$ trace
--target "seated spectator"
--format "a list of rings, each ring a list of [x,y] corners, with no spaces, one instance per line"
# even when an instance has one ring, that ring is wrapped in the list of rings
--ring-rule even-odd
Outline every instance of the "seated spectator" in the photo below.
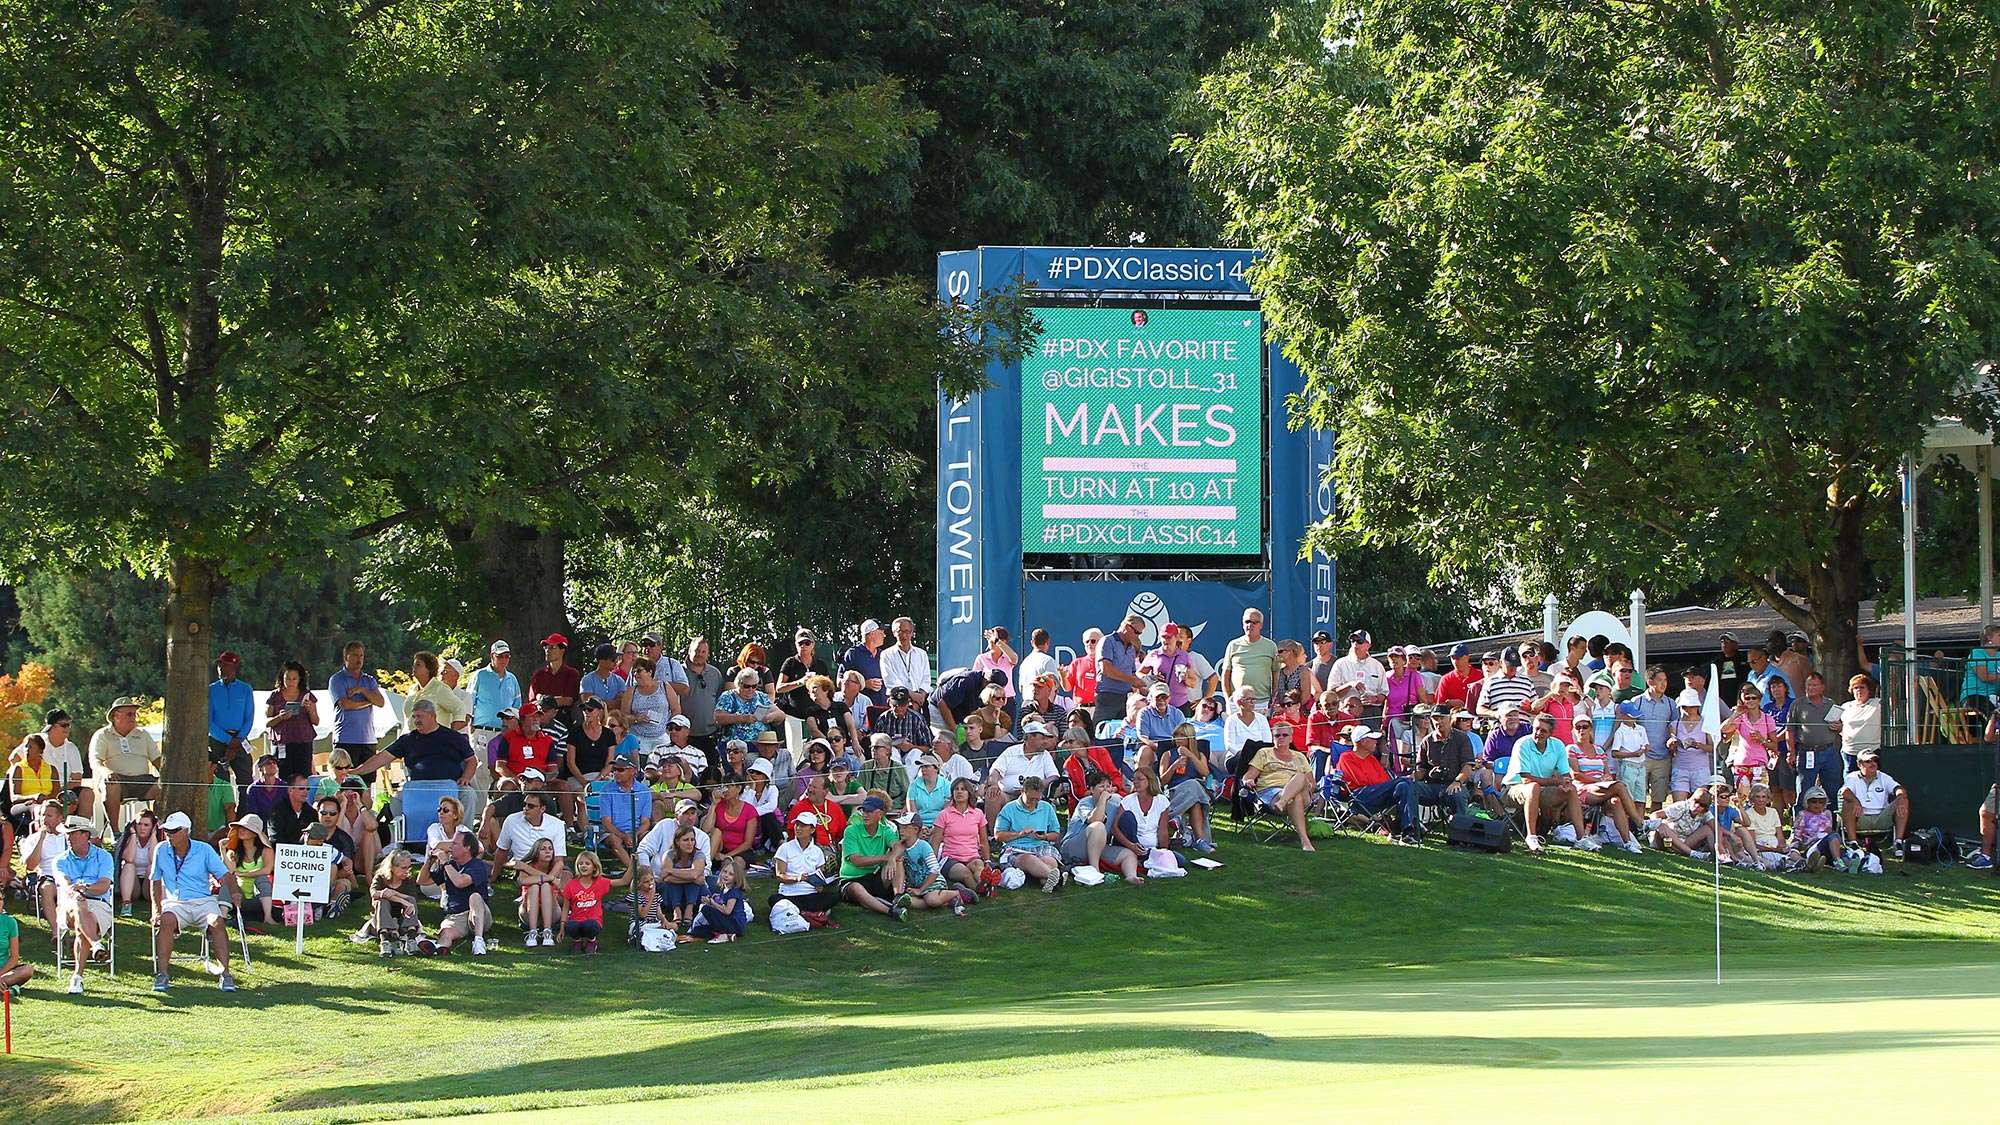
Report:
[[[1272,729],[1268,720],[1258,709],[1258,697],[1255,689],[1246,685],[1237,689],[1233,699],[1235,707],[1225,719],[1222,762],[1224,769],[1239,777],[1243,771],[1238,765],[1248,760],[1242,757],[1247,744],[1254,744],[1259,748],[1270,745],[1273,740]]]
[[[1126,762],[1127,768],[1154,767],[1162,748],[1172,743],[1174,730],[1184,721],[1183,712],[1169,703],[1170,689],[1166,683],[1156,683],[1147,692],[1147,705],[1137,714],[1137,752]]]
[[[273,899],[273,880],[276,858],[274,849],[261,821],[252,815],[245,815],[229,825],[222,839],[220,857],[238,886],[240,902],[245,903],[245,917],[261,924],[281,924],[280,905]]]
[[[1242,784],[1266,806],[1287,815],[1294,829],[1302,850],[1308,852],[1316,851],[1307,831],[1306,816],[1316,792],[1314,773],[1309,758],[1291,747],[1292,725],[1281,722],[1270,727],[1273,744],[1257,751],[1250,761],[1242,777]]]
[[[1043,800],[1045,785],[1042,776],[1025,773],[1021,778],[1020,795],[1003,806],[994,822],[994,839],[1002,845],[1002,864],[1017,868],[1030,879],[1040,879],[1044,893],[1053,893],[1062,883],[1065,873],[1057,844],[1062,838],[1054,808]]]
[[[65,819],[61,800],[45,798],[37,807],[38,815],[34,831],[21,838],[19,845],[25,890],[38,902],[40,918],[48,919],[56,917],[58,899],[55,878],[55,866],[66,846]]]
[[[1226,700],[1219,695],[1203,697],[1195,704],[1193,720],[1196,730],[1196,737],[1206,742],[1212,754],[1219,754],[1226,745],[1225,732],[1225,720]]]
[[[604,904],[614,888],[630,885],[633,870],[629,867],[615,880],[607,878],[596,853],[586,851],[578,854],[573,875],[562,887],[565,910],[564,932],[571,942],[571,953],[596,954],[604,925]]]
[[[1542,849],[1542,840],[1538,832],[1540,816],[1545,811],[1557,811],[1566,818],[1574,834],[1573,848],[1595,852],[1602,846],[1584,831],[1580,790],[1575,781],[1566,746],[1553,737],[1554,717],[1543,713],[1535,718],[1532,735],[1517,742],[1511,751],[1509,771],[1504,779],[1510,801],[1521,809],[1524,817],[1527,851],[1538,854]]]
[[[645,772],[647,784],[653,795],[653,807],[650,822],[656,825],[671,820],[674,808],[684,799],[700,799],[701,791],[690,781],[691,775],[684,759],[669,753],[661,753],[653,756]]]
[[[698,835],[714,847],[715,837],[690,825],[675,823],[671,840],[671,848],[663,858],[657,875],[663,910],[667,912],[677,930],[685,934],[694,919],[701,896],[707,886],[710,869],[710,856],[697,840]]]
[[[334,845],[332,841],[333,832],[322,823],[307,828],[305,843],[311,846],[327,846],[332,848],[331,881],[332,901],[325,907],[324,918],[337,918],[351,901],[352,894],[359,882],[350,853]]]
[[[143,899],[150,903],[150,888],[154,852],[161,840],[156,814],[151,810],[145,810],[131,822],[117,846],[117,868],[119,876],[120,917],[132,917],[134,903]]]
[[[833,755],[829,739],[815,738],[808,741],[805,747],[805,760],[793,773],[793,802],[805,797],[813,776],[824,777],[831,763]]]
[[[628,932],[628,943],[637,943],[640,931],[650,925],[671,929],[672,923],[662,901],[656,876],[651,867],[636,863],[633,868],[632,920]]]
[[[1120,796],[1129,791],[1123,773],[1113,756],[1113,751],[1106,746],[1092,743],[1086,734],[1074,729],[1062,738],[1060,746],[1066,753],[1061,765],[1061,779],[1067,782],[1069,793],[1069,808],[1073,812],[1077,802],[1089,789],[1087,778],[1091,771],[1104,772]]]
[[[1672,758],[1669,786],[1672,799],[1677,802],[1686,800],[1714,770],[1714,741],[1703,727],[1701,695],[1693,689],[1684,689],[1678,698],[1679,715],[1670,726],[1666,743]]]
[[[10,914],[0,910],[0,986],[5,988],[9,1000],[18,999],[22,986],[32,978],[34,971],[33,966],[20,957],[19,922]]]
[[[933,735],[930,751],[940,759],[940,777],[948,783],[963,779],[973,783],[976,792],[979,780],[979,770],[969,759],[959,752],[955,741],[950,734],[941,731]]]
[[[367,791],[358,777],[350,779],[339,792],[339,800],[335,820],[327,825],[330,831],[337,830],[346,836],[348,844],[338,846],[352,858],[359,872],[372,872],[382,849],[381,826],[374,812],[367,804]],[[454,797],[439,796],[434,802],[441,805],[444,800],[458,800]]]
[[[821,846],[818,835],[825,827],[820,817],[809,809],[794,813],[791,836],[776,852],[773,867],[779,889],[767,899],[767,908],[781,900],[789,900],[802,912],[830,912],[841,900],[840,890],[828,882],[827,869],[831,853]]]
[[[108,709],[107,725],[99,729],[91,739],[89,751],[93,776],[98,779],[102,796],[100,807],[115,830],[124,799],[139,798],[149,803],[158,799],[160,792],[157,774],[163,756],[158,744],[148,732],[137,725],[138,700],[121,696]]]
[[[897,821],[899,842],[902,848],[903,884],[911,909],[933,909],[950,908],[955,915],[963,916],[966,904],[974,897],[969,890],[963,894],[952,886],[944,874],[942,861],[930,843],[923,838],[924,824],[913,810]]]
[[[1706,786],[1699,786],[1687,799],[1670,803],[1661,809],[1657,817],[1646,822],[1652,831],[1652,844],[1657,848],[1675,850],[1684,856],[1704,860],[1711,857],[1704,847],[1714,847],[1719,838],[1715,816],[1712,811],[1713,794]]]
[[[547,794],[538,788],[521,793],[521,810],[506,817],[497,835],[494,848],[497,861],[518,871],[535,856],[539,845],[547,842],[553,854],[553,863],[547,875],[539,916],[541,923],[540,944],[547,946],[553,940],[554,916],[557,909],[550,900],[567,881],[567,842],[564,824],[549,807]]]
[[[263,822],[267,839],[273,843],[295,845],[303,843],[306,829],[317,821],[318,814],[310,796],[312,779],[299,776],[288,783],[283,800],[279,802],[269,820]]]
[[[1739,864],[1754,867],[1766,871],[1780,871],[1794,858],[1802,860],[1803,856],[1794,856],[1788,847],[1781,818],[1777,809],[1772,806],[1772,792],[1769,786],[1760,783],[1750,787],[1748,808],[1743,809],[1737,831],[1742,838],[1744,847],[1739,853]]]
[[[515,872],[519,893],[517,903],[525,948],[554,947],[554,930],[562,924],[561,888],[566,884],[566,872],[550,840],[543,838],[535,841],[529,855],[524,859],[510,860],[507,865]],[[450,843],[447,839],[444,849],[448,858]]]
[[[888,735],[893,741],[907,738],[913,746],[928,747],[936,736],[924,711],[915,705],[914,695],[908,687],[898,686],[889,690],[889,710],[879,716],[871,727],[871,731]]]
[[[255,780],[245,790],[239,803],[239,812],[257,815],[264,823],[269,823],[277,807],[286,798],[286,782],[280,778],[280,758],[272,754],[266,754],[257,759],[254,769]]]
[[[599,818],[598,827],[602,841],[609,847],[621,867],[629,867],[638,842],[652,828],[654,793],[639,781],[636,766],[630,756],[618,755],[611,759],[608,769],[609,778],[591,783],[596,795]]]
[[[448,857],[428,863],[422,870],[420,881],[439,885],[443,887],[444,917],[435,941],[419,941],[419,953],[447,954],[458,941],[470,938],[472,955],[484,955],[486,951],[485,936],[491,924],[489,866],[476,856],[476,840],[470,833],[462,832],[450,840]]]
[[[415,876],[413,856],[403,848],[392,848],[383,857],[370,882],[372,917],[358,935],[363,942],[372,937],[378,940],[380,957],[389,957],[397,953],[414,953],[422,932],[417,908],[422,894]]]
[[[930,826],[928,841],[940,856],[944,876],[952,883],[984,897],[991,897],[998,885],[998,870],[990,867],[989,822],[983,810],[974,801],[974,787],[971,780],[962,778],[952,781],[950,789],[950,803]]]
[[[229,969],[230,944],[225,924],[225,908],[217,897],[220,892],[240,907],[240,892],[233,877],[210,844],[191,838],[192,821],[183,812],[169,814],[162,826],[167,842],[155,852],[153,882],[155,980],[152,991],[163,994],[169,990],[169,968],[174,940],[184,926],[203,927],[209,938],[211,953],[222,965],[219,983],[222,992],[236,992],[236,983]]]
[[[703,826],[710,836],[711,853],[716,867],[747,864],[747,858],[757,847],[761,838],[761,828],[756,810],[745,800],[746,782],[740,778],[727,778],[722,783],[718,800],[705,819]]]
[[[918,758],[918,777],[908,785],[907,797],[910,811],[916,814],[920,827],[926,828],[935,823],[937,816],[950,802],[951,783],[941,776],[942,761],[935,755],[927,751]]]
[[[902,858],[903,850],[898,834],[886,818],[887,802],[879,796],[869,795],[861,804],[859,817],[848,824],[842,840],[841,891],[843,898],[874,912],[891,916],[900,921],[907,915],[908,901],[903,882]]]
[[[336,797],[349,777],[353,775],[351,754],[344,748],[336,747],[328,755],[326,771],[313,779],[311,797],[315,802],[326,797]]]
[[[1379,756],[1384,733],[1363,725],[1354,727],[1351,733],[1353,748],[1341,754],[1334,767],[1349,792],[1349,802],[1372,817],[1400,809],[1405,803],[1404,791],[1408,788],[1407,779],[1392,778]],[[1395,829],[1406,839],[1413,826],[1398,823]],[[1380,829],[1386,834],[1389,828]]]
[[[738,887],[734,868],[725,865],[717,873],[715,888],[702,896],[695,919],[688,929],[689,938],[698,941],[705,940],[712,944],[733,942],[745,931],[748,919],[746,893]]]
[[[46,740],[38,733],[29,733],[25,738],[20,756],[7,770],[5,790],[9,795],[8,816],[16,835],[25,835],[32,831],[36,807],[45,799],[59,796],[60,784],[54,766],[45,759]]]
[[[54,927],[59,935],[65,927],[73,937],[73,970],[67,990],[70,995],[84,992],[83,969],[86,962],[108,962],[111,954],[104,939],[112,925],[113,864],[110,854],[93,843],[94,825],[90,819],[73,815],[64,822],[66,845],[55,864],[54,881],[58,892],[59,912],[60,924]],[[49,803],[60,806],[59,799]]]
[[[1809,873],[1815,873],[1830,859],[1838,858],[1840,839],[1834,828],[1834,818],[1828,807],[1828,795],[1823,788],[1815,786],[1806,790],[1801,807],[1795,814],[1792,836],[1794,851],[1804,855],[1803,869]]]
[[[1010,746],[995,759],[987,775],[985,790],[985,808],[990,820],[997,823],[1002,806],[1019,796],[1027,778],[1033,777],[1044,784],[1038,788],[1038,794],[1046,791],[1046,784],[1057,777],[1059,770],[1049,750],[1055,740],[1049,728],[1037,722],[1025,724],[1022,729],[1023,741]]]
[[[885,797],[890,815],[898,818],[908,807],[908,773],[894,757],[892,737],[876,731],[868,736],[868,758],[861,769],[858,780],[865,790],[880,790]]]
[[[741,668],[734,676],[735,690],[723,693],[718,699],[715,721],[718,734],[730,740],[742,740],[747,744],[767,730],[772,730],[784,721],[785,715],[759,687],[761,675],[755,666]]]
[[[1448,809],[1453,816],[1462,815],[1468,810],[1474,779],[1476,752],[1469,729],[1471,713],[1444,708],[1434,712],[1430,720],[1430,730],[1421,733],[1411,778],[1401,793],[1401,820],[1406,838],[1422,839],[1420,806]],[[1457,721],[1462,714],[1469,722],[1462,724]]]
[[[1076,806],[1061,838],[1060,853],[1062,861],[1069,866],[1097,867],[1108,863],[1130,882],[1141,884],[1139,845],[1119,826],[1123,806],[1106,774],[1093,771],[1087,778],[1087,790]]]
[[[1910,810],[1907,791],[1890,776],[1879,769],[1879,752],[1867,748],[1856,755],[1856,771],[1847,775],[1843,788],[1840,811],[1846,839],[1854,840],[1864,833],[1893,832],[1892,856],[1902,858]]]
[[[1033,714],[1046,726],[1059,731],[1067,729],[1070,711],[1059,702],[1061,675],[1054,671],[1045,671],[1037,674],[1031,688],[1031,695],[1022,702],[1022,715]]]
[[[1577,744],[1570,749],[1571,762],[1583,807],[1603,807],[1605,815],[1616,830],[1619,847],[1635,855],[1643,850],[1635,835],[1645,818],[1633,797],[1616,775],[1607,755],[1596,744],[1593,724],[1577,723],[1573,731]]]
[[[1219,774],[1211,767],[1205,740],[1200,737],[1198,724],[1184,723],[1175,730],[1173,743],[1162,756],[1159,774],[1166,788],[1172,815],[1189,827],[1185,834],[1194,850],[1203,854],[1215,852],[1212,836],[1212,807]]]
[[[1006,708],[1006,689],[1000,685],[990,685],[981,692],[981,705],[963,718],[967,746],[977,753],[986,742],[1006,740],[1013,729],[1013,720]]]
[[[1135,771],[1132,794],[1121,803],[1121,813],[1113,825],[1114,835],[1130,840],[1138,863],[1143,867],[1149,855],[1156,849],[1172,850],[1174,825],[1170,802],[1165,795],[1162,780],[1152,768],[1146,767]]]
[[[749,763],[743,799],[757,817],[758,829],[757,840],[751,852],[743,859],[745,864],[755,857],[768,854],[784,836],[778,785],[774,779],[778,769],[771,759],[760,757]],[[781,759],[786,756],[781,747],[777,752]],[[904,772],[898,764],[894,770],[899,775]]]

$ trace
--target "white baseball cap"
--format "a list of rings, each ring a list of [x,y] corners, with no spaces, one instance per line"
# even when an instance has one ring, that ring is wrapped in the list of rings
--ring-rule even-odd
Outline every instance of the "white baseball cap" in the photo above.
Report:
[[[1024,735],[1028,734],[1051,735],[1055,732],[1041,722],[1030,722],[1023,725],[1021,732]]]
[[[1350,737],[1353,744],[1357,745],[1368,738],[1381,738],[1381,733],[1365,725],[1357,725],[1352,729]]]
[[[495,640],[489,647],[489,655],[496,655],[511,653],[511,646],[504,640]]]
[[[675,715],[668,719],[667,724],[668,727],[678,727],[691,729],[691,722],[686,715]]]
[[[184,812],[174,812],[169,815],[162,824],[162,831],[171,832],[178,830],[191,830],[192,823],[189,817]]]

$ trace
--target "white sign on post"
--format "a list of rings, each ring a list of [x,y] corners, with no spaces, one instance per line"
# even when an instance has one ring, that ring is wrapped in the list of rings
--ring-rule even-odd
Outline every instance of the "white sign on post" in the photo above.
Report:
[[[273,875],[273,900],[282,903],[288,902],[296,905],[295,951],[302,954],[305,922],[310,913],[308,903],[326,903],[330,901],[335,850],[329,846],[278,844],[276,848],[276,868]]]

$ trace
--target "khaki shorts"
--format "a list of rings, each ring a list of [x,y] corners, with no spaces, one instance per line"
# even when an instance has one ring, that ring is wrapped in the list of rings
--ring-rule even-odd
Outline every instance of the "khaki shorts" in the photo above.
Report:
[[[1983,810],[1990,815],[2000,816],[2000,784],[1991,787],[1983,805]]]
[[[1657,805],[1665,804],[1670,796],[1670,783],[1672,764],[1672,758],[1656,759],[1645,759],[1645,788],[1649,803]]]
[[[222,908],[214,895],[188,900],[169,900],[161,904],[161,914],[175,917],[179,929],[184,930],[207,927],[222,920]]]
[[[1544,809],[1554,808],[1566,803],[1566,796],[1556,785],[1544,785],[1539,787],[1539,806]],[[1524,782],[1508,788],[1507,793],[1512,804],[1517,807],[1525,807],[1534,791],[1534,783]]]
[[[1855,826],[1857,832],[1877,832],[1892,831],[1894,827],[1894,808],[1885,808],[1884,810],[1874,813],[1863,812],[1858,815]]]
[[[112,909],[108,902],[98,899],[86,897],[79,897],[74,900],[76,905],[91,917],[100,936],[104,935],[112,924]]]

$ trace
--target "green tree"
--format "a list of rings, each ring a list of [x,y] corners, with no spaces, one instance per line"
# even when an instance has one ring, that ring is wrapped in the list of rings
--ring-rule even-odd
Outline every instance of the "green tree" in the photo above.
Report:
[[[1235,233],[1269,253],[1255,283],[1311,379],[1311,423],[1338,429],[1342,517],[1322,541],[1405,543],[1474,577],[1538,592],[1593,583],[1667,590],[1726,573],[1810,634],[1835,677],[1850,669],[1869,527],[1896,502],[1896,462],[1941,412],[1991,424],[1993,394],[1970,377],[2000,341],[2000,200],[1992,174],[2000,148],[2000,85],[1992,81],[2000,27],[1980,8],[1902,1],[1868,6],[1621,2],[1480,7],[1435,0],[1396,0],[1364,10],[1313,4],[1289,10],[1271,40],[1240,53],[1203,88],[1215,125],[1193,151],[1197,173],[1221,196]]]
[[[525,590],[507,569],[525,556],[511,529],[574,530],[618,485],[613,472],[638,454],[660,458],[685,485],[793,439],[818,440],[846,394],[844,369],[822,363],[826,334],[898,323],[890,360],[969,387],[983,364],[983,336],[946,335],[918,291],[848,284],[819,254],[848,175],[876,165],[910,126],[886,86],[739,97],[709,81],[730,51],[696,0],[491,5],[462,1],[101,5],[90,0],[0,0],[0,80],[13,111],[0,129],[0,223],[14,245],[0,266],[0,378],[16,408],[0,430],[0,460],[17,486],[5,517],[14,562],[129,560],[164,579],[168,782],[194,781],[203,754],[204,702],[216,593],[279,565],[404,528],[436,528],[478,550],[468,571],[500,589],[483,616],[489,628]]]

